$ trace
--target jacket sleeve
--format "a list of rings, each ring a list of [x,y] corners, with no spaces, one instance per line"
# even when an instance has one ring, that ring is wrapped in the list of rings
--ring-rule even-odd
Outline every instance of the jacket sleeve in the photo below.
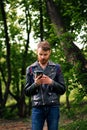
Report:
[[[56,70],[57,72],[56,71],[56,76],[51,85],[50,84],[50,89],[51,91],[61,95],[65,93],[66,89],[63,75],[61,69],[60,65]]]
[[[26,96],[31,96],[37,93],[38,92],[38,88],[36,84],[34,83],[33,74],[34,73],[30,72],[30,68],[29,66],[26,70],[26,82],[24,90]]]

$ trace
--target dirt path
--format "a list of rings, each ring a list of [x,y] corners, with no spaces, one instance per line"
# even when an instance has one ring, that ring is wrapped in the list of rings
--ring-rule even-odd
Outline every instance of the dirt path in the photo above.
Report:
[[[31,130],[31,125],[29,124],[32,124],[28,121],[18,121],[20,120],[16,121],[8,120],[2,120],[1,118],[0,123],[0,130]],[[47,129],[46,125],[45,125],[43,130],[47,130]]]

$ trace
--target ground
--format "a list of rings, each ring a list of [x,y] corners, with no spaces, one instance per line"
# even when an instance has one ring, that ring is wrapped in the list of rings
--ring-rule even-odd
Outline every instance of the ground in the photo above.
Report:
[[[31,130],[31,122],[28,120],[24,120],[20,119],[16,120],[12,120],[0,119],[0,130]],[[60,125],[62,123],[63,124],[67,124],[73,121],[69,120],[63,120],[61,121],[60,119]],[[47,130],[46,122],[43,129],[43,130]]]
[[[29,124],[32,124],[28,121],[16,120],[15,121],[11,120],[6,120],[0,119],[0,130],[31,130],[31,125]],[[47,130],[47,129],[46,125],[45,125],[43,130]]]

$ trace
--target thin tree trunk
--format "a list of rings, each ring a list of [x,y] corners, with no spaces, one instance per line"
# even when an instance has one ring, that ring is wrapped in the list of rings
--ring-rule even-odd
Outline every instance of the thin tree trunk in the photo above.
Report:
[[[25,63],[27,56],[29,44],[29,38],[31,30],[31,16],[29,12],[29,8],[26,7],[25,13],[26,15],[26,25],[27,31],[26,29],[27,35],[27,40],[25,48],[25,51],[23,56],[22,65],[21,75],[21,79],[23,82],[25,73],[26,67],[25,69],[26,65],[26,61]],[[25,82],[24,84],[22,81],[21,86],[21,97],[18,104],[20,104],[18,108],[19,110],[19,115],[20,117],[24,117],[26,114],[26,109],[25,105],[26,107],[25,100],[24,90]],[[28,19],[29,16],[29,21]]]
[[[6,18],[5,8],[3,7],[5,7],[4,2],[4,0],[1,0],[0,4],[1,2],[0,6],[1,4],[1,10],[2,16],[4,27],[5,37],[6,49],[7,53],[6,56],[7,68],[7,72],[8,76],[6,77],[8,77],[6,83],[6,87],[3,101],[3,106],[5,106],[8,96],[10,84],[11,82],[11,69],[10,56],[10,45],[9,41],[8,30]]]
[[[43,26],[43,13],[42,4],[42,0],[39,0],[39,5],[40,17],[40,38],[42,42],[43,40],[43,31],[44,33]]]

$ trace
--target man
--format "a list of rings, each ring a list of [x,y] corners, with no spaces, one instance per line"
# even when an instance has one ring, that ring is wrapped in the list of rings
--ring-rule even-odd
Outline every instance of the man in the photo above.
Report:
[[[59,99],[60,95],[64,94],[65,90],[64,78],[63,77],[60,66],[59,64],[56,64],[52,62],[49,60],[51,52],[50,44],[46,41],[43,41],[39,43],[37,47],[37,54],[38,60],[27,68],[26,71],[26,80],[25,93],[27,96],[31,96],[32,104],[32,130],[43,130],[43,128],[45,120],[46,120],[48,128],[48,130],[58,130],[58,124],[60,115],[59,108]],[[41,73],[40,75],[36,74],[40,72]]]

